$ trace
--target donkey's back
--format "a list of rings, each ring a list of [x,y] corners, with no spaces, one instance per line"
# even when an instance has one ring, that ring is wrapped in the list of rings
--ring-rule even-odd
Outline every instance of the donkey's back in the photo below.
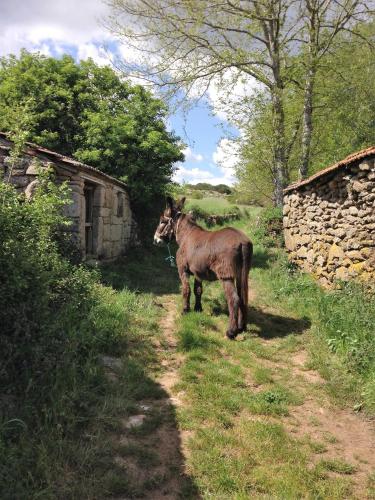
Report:
[[[198,278],[203,280],[226,279],[236,279],[239,270],[242,266],[244,260],[248,261],[251,257],[252,251],[252,244],[245,234],[234,228],[228,227],[214,231],[207,231],[201,228],[191,231],[190,237],[185,239],[179,250],[179,260],[185,260],[189,272]]]

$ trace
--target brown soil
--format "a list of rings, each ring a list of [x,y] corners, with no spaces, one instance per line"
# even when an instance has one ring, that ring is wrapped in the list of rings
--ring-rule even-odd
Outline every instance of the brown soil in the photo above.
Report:
[[[156,381],[164,389],[165,397],[160,399],[141,401],[140,406],[148,407],[151,413],[161,415],[161,423],[155,430],[144,435],[129,432],[129,419],[124,419],[123,426],[124,431],[120,439],[121,445],[125,447],[139,447],[152,451],[157,458],[155,462],[146,466],[135,456],[117,456],[114,461],[126,470],[134,483],[143,486],[140,498],[152,500],[175,500],[183,496],[184,489],[199,500],[199,493],[195,491],[195,487],[186,473],[183,442],[185,436],[178,427],[175,416],[176,409],[181,403],[182,393],[176,393],[174,387],[178,381],[178,370],[182,362],[182,355],[176,351],[177,341],[175,335],[175,320],[177,312],[175,297],[167,295],[159,298],[162,315],[160,322],[160,328],[163,334],[163,340],[157,346],[161,365],[164,369]],[[147,411],[145,412],[147,420]]]
[[[284,423],[286,429],[294,438],[321,443],[324,447],[320,453],[311,452],[311,467],[321,460],[340,460],[353,466],[355,470],[350,476],[353,483],[355,498],[368,498],[367,493],[368,476],[375,473],[375,420],[366,418],[365,416],[347,408],[341,408],[331,403],[324,389],[325,381],[317,371],[308,368],[308,353],[303,348],[291,354],[289,361],[275,361],[262,360],[263,364],[270,366],[277,377],[277,370],[291,369],[293,383],[292,387],[306,395],[303,404],[290,408],[290,416],[285,418]],[[272,318],[275,312],[274,308],[262,308],[263,314]],[[271,334],[269,338],[264,338],[263,342],[278,342],[278,339]],[[251,298],[253,302],[256,295],[253,289]],[[272,328],[272,320],[268,326]]]
[[[319,397],[314,396],[314,390],[304,400],[302,405],[294,407],[290,415],[285,422],[286,429],[298,438],[306,439],[324,444],[324,451],[311,455],[312,466],[320,460],[340,460],[353,466],[356,470],[351,476],[354,488],[354,493],[357,498],[366,498],[368,476],[375,472],[375,421],[346,408],[340,408],[333,405],[323,391],[319,392]],[[324,385],[324,380],[317,371],[303,369],[307,359],[306,351],[300,351],[293,356],[291,360],[293,364],[292,373],[301,375],[309,385],[314,384]]]

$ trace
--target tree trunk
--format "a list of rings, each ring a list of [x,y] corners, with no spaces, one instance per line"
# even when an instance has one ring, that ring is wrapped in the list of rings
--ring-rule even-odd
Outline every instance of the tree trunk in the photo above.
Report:
[[[299,171],[300,180],[306,178],[308,174],[309,165],[310,161],[311,145],[313,130],[312,111],[313,113],[313,95],[315,75],[316,72],[313,64],[310,64],[306,77],[305,91],[304,95],[303,118],[302,141],[302,148],[301,165]]]
[[[281,96],[282,90],[281,88],[276,88],[272,95],[274,119],[274,132],[275,136],[274,153],[274,182],[275,186],[274,191],[274,202],[276,206],[281,207],[283,206],[283,190],[287,182],[287,177],[286,173],[287,171],[285,163],[285,123],[284,110]]]

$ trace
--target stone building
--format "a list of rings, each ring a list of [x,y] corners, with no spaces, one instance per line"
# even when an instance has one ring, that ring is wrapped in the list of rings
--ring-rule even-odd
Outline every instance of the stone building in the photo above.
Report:
[[[285,243],[290,259],[303,269],[313,274],[323,285],[328,286],[336,280],[348,280],[352,278],[372,281],[375,276],[375,146],[353,154],[303,181],[288,186],[284,191],[284,200],[283,219]]]
[[[38,182],[37,178],[39,168],[53,168],[57,182],[67,181],[71,189],[72,204],[68,205],[65,209],[66,214],[72,221],[70,228],[72,236],[85,259],[112,260],[122,255],[134,240],[134,229],[135,225],[125,184],[118,180],[92,167],[39,146],[26,142],[22,157],[18,159],[10,174],[10,160],[9,155],[12,145],[5,133],[0,133],[0,178],[8,180],[19,190],[25,192],[26,197],[31,197]]]

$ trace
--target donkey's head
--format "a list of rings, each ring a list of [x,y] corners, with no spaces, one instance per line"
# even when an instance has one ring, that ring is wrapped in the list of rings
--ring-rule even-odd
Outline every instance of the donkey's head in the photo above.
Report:
[[[185,202],[186,198],[184,196],[180,201],[176,202],[170,197],[167,197],[167,204],[165,209],[160,217],[159,223],[155,232],[154,237],[154,245],[160,245],[164,243],[169,243],[176,235],[176,228],[180,217],[182,212],[181,211]]]

